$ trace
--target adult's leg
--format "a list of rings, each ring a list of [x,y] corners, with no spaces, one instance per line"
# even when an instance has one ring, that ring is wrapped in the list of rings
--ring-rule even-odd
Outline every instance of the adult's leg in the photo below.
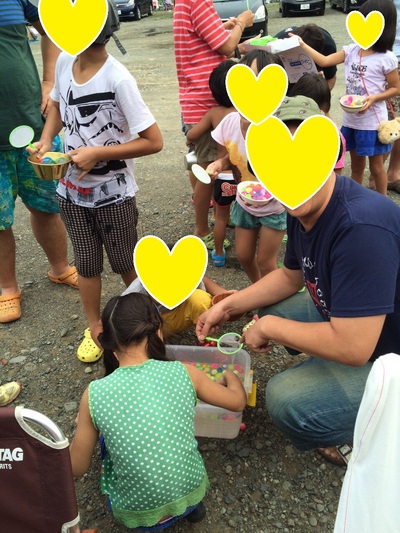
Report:
[[[9,228],[0,232],[0,286],[2,291],[2,295],[15,294],[19,292],[19,287],[16,279],[15,264],[15,253],[16,249],[15,245],[15,241],[12,228]]]
[[[276,375],[268,382],[266,390],[266,407],[273,421],[299,450],[308,450],[319,447],[327,447],[352,442],[355,420],[371,365],[369,362],[362,367],[353,367],[311,357],[304,362]],[[280,303],[259,309],[259,317],[269,314],[303,322],[318,322],[323,321],[308,292],[294,294]],[[287,350],[293,355],[299,353],[292,350]]]
[[[260,318],[267,315],[272,315],[297,321],[304,322],[321,322],[322,318],[315,306],[308,291],[303,291],[305,292],[298,293],[276,304],[260,308],[258,314]]]
[[[67,256],[67,245],[66,230],[59,214],[41,212],[31,207],[26,206],[30,212],[30,217],[32,230],[37,241],[45,253],[49,261],[51,267],[50,274],[53,276],[59,276],[65,272],[69,267]]]
[[[361,367],[353,367],[312,357],[304,362],[274,376],[268,383],[266,389],[266,407],[273,421],[285,436],[289,438],[295,447],[304,451],[322,447],[323,448],[353,442],[354,425],[372,363],[368,363]]]

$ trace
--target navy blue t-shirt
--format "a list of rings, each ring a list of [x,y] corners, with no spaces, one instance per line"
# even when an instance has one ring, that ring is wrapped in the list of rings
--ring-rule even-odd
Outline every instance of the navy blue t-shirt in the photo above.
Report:
[[[386,197],[362,187],[349,178],[337,175],[333,194],[326,208],[311,231],[305,232],[299,220],[288,215],[288,240],[284,263],[287,268],[295,270],[301,269],[306,286],[323,320],[329,321],[331,317],[357,317],[387,315],[380,338],[371,359],[390,352],[400,354],[400,208]]]

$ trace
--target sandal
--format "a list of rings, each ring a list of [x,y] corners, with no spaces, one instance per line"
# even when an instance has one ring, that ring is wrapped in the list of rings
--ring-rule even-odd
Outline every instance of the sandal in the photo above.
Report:
[[[319,455],[332,464],[337,466],[346,467],[351,457],[352,451],[353,449],[351,445],[345,444],[339,446],[324,448],[317,448],[316,451],[318,455]]]
[[[103,350],[94,342],[91,336],[90,330],[91,329],[87,328],[84,333],[84,338],[77,350],[77,357],[81,362],[90,363],[95,362],[99,360],[103,354]]]
[[[215,267],[221,267],[225,266],[226,260],[226,254],[224,248],[223,250],[223,254],[218,256],[216,253],[215,249],[213,249],[211,254],[212,262]]]
[[[18,293],[7,294],[0,296],[0,323],[7,323],[12,322],[18,320],[21,316],[21,291]]]
[[[13,401],[17,398],[20,392],[21,388],[21,384],[18,382],[10,382],[0,387],[0,407],[4,407]]]
[[[48,278],[53,282],[59,284],[64,284],[74,288],[78,289],[78,274],[75,266],[70,266],[62,275],[56,276],[51,275],[51,271],[48,272]]]
[[[215,248],[213,231],[211,233],[203,237],[199,237],[205,244],[208,250],[212,250]],[[230,241],[226,238],[225,240],[224,238],[223,245],[224,249],[227,249],[231,245]]]

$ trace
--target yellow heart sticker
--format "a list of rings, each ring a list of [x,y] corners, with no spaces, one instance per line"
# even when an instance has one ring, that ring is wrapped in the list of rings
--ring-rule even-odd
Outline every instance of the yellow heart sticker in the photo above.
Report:
[[[252,123],[259,124],[273,114],[280,105],[286,94],[288,83],[286,71],[279,65],[274,64],[268,65],[261,71],[257,77],[251,68],[246,65],[238,64],[231,68],[228,72],[226,83],[228,94],[234,106],[240,114]]]
[[[196,289],[203,278],[207,267],[208,256],[207,249],[203,241],[197,237],[192,235],[181,238],[170,251],[164,241],[155,236],[146,236],[139,240],[134,251],[134,265],[140,281],[150,295],[157,301],[168,309],[173,309],[187,299]]]
[[[324,184],[331,174],[336,162],[340,145],[338,129],[331,120],[324,116],[312,116],[303,121],[292,136],[287,126],[279,118],[271,117],[259,125],[252,124],[248,130],[246,138],[246,148],[249,161],[258,179],[276,199],[289,209],[296,209],[312,197]]]
[[[385,22],[383,14],[378,11],[373,11],[368,14],[366,18],[358,11],[353,11],[347,15],[346,24],[347,31],[352,40],[363,49],[366,50],[372,46],[381,36],[384,28]]]
[[[70,0],[40,0],[39,5],[39,17],[42,25],[46,33],[56,46],[67,53],[73,56],[81,53],[90,46],[101,32],[107,18],[108,10],[108,5],[107,0],[75,0],[75,3]]]

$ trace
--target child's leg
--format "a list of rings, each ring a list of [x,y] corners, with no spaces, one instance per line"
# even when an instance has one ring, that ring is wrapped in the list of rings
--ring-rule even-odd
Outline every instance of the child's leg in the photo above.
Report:
[[[120,274],[126,286],[128,286],[136,279],[137,275],[134,267],[133,256],[134,250],[137,240],[137,233],[136,229],[138,218],[138,212],[135,197],[120,204],[114,204],[98,209],[97,226],[100,234],[113,272]]]
[[[256,256],[257,241],[259,233],[259,228],[250,229],[246,229],[236,226],[235,230],[236,240],[236,250],[237,258],[252,283],[254,283],[260,279],[261,275]]]
[[[215,207],[215,216],[214,233],[215,255],[218,256],[223,256],[224,252],[223,243],[226,236],[226,230],[229,219],[230,210],[229,206],[225,207],[221,207],[217,205]]]
[[[135,270],[136,269],[131,269],[130,271],[126,273],[122,273],[121,276],[127,288],[137,277],[137,274]]]
[[[276,269],[277,269],[277,257],[279,250],[285,231],[276,230],[266,226],[262,226],[258,243],[257,258],[257,262],[260,272],[261,277]]]
[[[101,274],[93,277],[85,277],[79,274],[78,275],[78,282],[82,303],[86,317],[87,317],[92,338],[97,345],[101,346],[97,338],[102,329],[100,321],[100,310],[101,288]]]
[[[351,161],[351,176],[353,180],[362,185],[363,182],[364,172],[366,164],[366,156],[358,156],[355,149],[350,151]]]
[[[384,195],[387,195],[387,183],[388,181],[386,171],[384,167],[384,158],[383,154],[378,154],[369,157],[369,165],[371,176],[375,183],[376,191]]]
[[[95,343],[99,345],[97,337],[101,331],[100,318],[101,278],[101,273],[103,269],[103,250],[101,238],[96,230],[96,218],[98,210],[96,209],[82,207],[62,198],[58,198],[61,215],[67,230],[73,246],[76,266],[78,273],[78,282],[80,294],[84,311],[89,323],[90,332]]]

